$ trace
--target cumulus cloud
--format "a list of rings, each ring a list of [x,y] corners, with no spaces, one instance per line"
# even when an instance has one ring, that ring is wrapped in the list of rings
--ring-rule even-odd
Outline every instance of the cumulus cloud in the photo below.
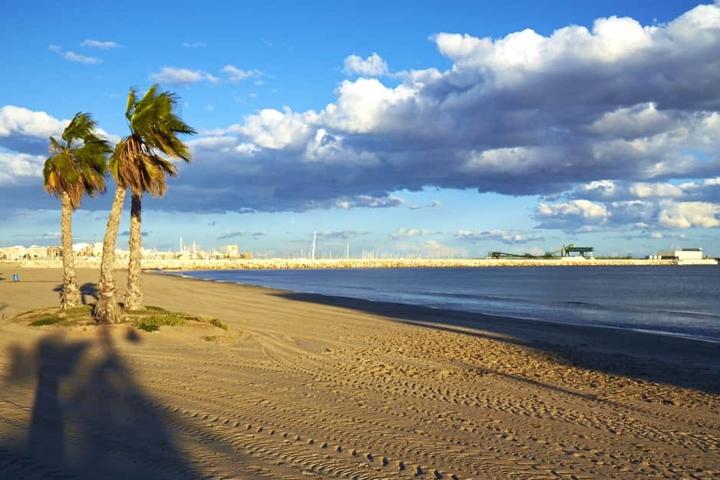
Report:
[[[0,151],[0,186],[19,183],[27,179],[36,179],[42,176],[42,171],[45,157],[41,156],[24,154],[20,153],[4,152]]]
[[[573,230],[586,231],[598,226],[606,224],[610,217],[610,212],[608,208],[605,204],[582,199],[552,204],[544,203],[539,203],[536,209],[535,218],[541,222],[539,228],[554,228],[566,230]]]
[[[115,49],[120,47],[121,45],[114,41],[104,41],[92,39],[87,39],[80,43],[82,46],[90,48],[105,49]]]
[[[244,70],[228,64],[221,69],[221,72],[226,74],[229,81],[236,83],[249,78],[261,76],[263,74],[258,70]]]
[[[7,105],[0,108],[0,147],[27,153],[37,153],[36,148],[39,142],[42,142],[42,151],[47,151],[47,138],[61,132],[69,121],[60,120],[42,111],[33,111],[22,107]]]
[[[565,200],[552,203],[541,202],[536,209],[535,218],[540,221],[540,227],[579,231],[596,229],[603,224],[614,229],[629,225],[647,228],[690,228],[694,227],[711,228],[718,226],[716,216],[717,212],[720,208],[720,177],[711,178],[670,182],[637,182],[602,180],[579,185],[560,195],[550,198]],[[586,215],[580,213],[584,206]]]
[[[404,200],[393,195],[371,196],[373,195],[358,195],[348,198],[341,198],[335,202],[335,207],[342,209],[347,209],[360,207],[371,208],[384,208],[400,206],[404,203]]]
[[[293,150],[303,147],[314,133],[311,127],[317,115],[312,112],[308,112],[304,114],[292,112],[288,107],[283,112],[273,109],[261,109],[257,114],[246,117],[244,124],[230,127],[229,132],[235,131],[244,135],[255,144],[261,147],[274,150],[285,149]]]
[[[610,227],[620,222],[658,224],[662,201],[718,203],[712,184],[691,189],[680,185],[687,180],[699,184],[720,174],[720,4],[699,5],[664,25],[642,25],[632,18],[599,18],[589,27],[576,25],[560,28],[545,36],[528,29],[493,39],[458,33],[439,33],[433,37],[437,50],[452,63],[447,69],[432,67],[404,72],[388,84],[366,73],[338,84],[333,102],[310,110],[262,109],[229,126],[205,133],[193,143],[192,175],[180,175],[163,202],[162,209],[267,211],[402,205],[395,192],[416,191],[429,187],[464,189],[513,195],[543,195],[535,216],[542,226],[565,229]],[[206,72],[178,69],[182,74],[171,77],[183,84],[209,80]],[[368,64],[368,58],[352,60],[353,66]],[[383,64],[370,56],[370,65]]]
[[[535,216],[540,228],[556,228],[572,232],[594,231],[602,227],[620,229],[626,227],[632,227],[646,229],[654,227],[684,229],[695,227],[712,228],[720,226],[718,215],[720,211],[720,203],[692,201],[681,201],[662,199],[651,199],[649,200],[629,200],[598,203],[585,200],[576,200],[554,204],[540,203],[536,209]]]
[[[239,145],[249,143],[257,147],[252,156],[243,156],[229,148],[196,150],[196,158],[251,176],[237,179],[248,186],[236,200],[258,209],[306,208],[321,205],[350,206],[344,197],[362,195],[382,196],[404,189],[414,190],[429,186],[478,190],[512,194],[557,194],[590,181],[635,179],[637,193],[644,193],[642,184],[659,183],[663,179],[720,175],[720,160],[716,154],[720,145],[720,62],[714,52],[720,45],[718,6],[700,6],[666,25],[644,27],[629,19],[612,18],[597,20],[592,29],[576,26],[563,28],[546,37],[526,30],[496,40],[441,33],[434,38],[439,50],[454,62],[446,72],[431,68],[405,73],[397,86],[387,86],[374,77],[343,81],[336,90],[337,100],[317,111],[262,110],[221,132]],[[647,195],[666,194],[662,189]]]
[[[490,241],[498,241],[507,244],[523,244],[534,241],[540,241],[545,240],[543,236],[536,234],[496,229],[483,231],[460,230],[455,233],[455,237],[461,240],[473,242]]]
[[[56,118],[43,111],[33,111],[26,108],[10,105],[0,106],[0,151],[4,150],[16,153],[24,153],[33,155],[46,154],[48,150],[48,137],[60,135],[70,120]],[[98,127],[98,133],[112,142],[117,142],[119,137],[111,134]]]
[[[404,238],[409,238],[421,236],[432,235],[436,233],[431,230],[424,229],[408,228],[398,228],[392,235],[391,233],[391,238],[395,239]]]
[[[720,205],[703,202],[678,202],[663,205],[659,213],[659,222],[662,226],[672,228],[687,228],[696,227],[711,228],[720,226]]]
[[[547,197],[553,199],[559,198],[584,199],[596,201],[610,201],[644,199],[678,199],[709,200],[720,201],[720,177],[677,181],[673,183],[667,182],[632,182],[620,180],[603,180],[577,185],[570,190],[559,195]]]
[[[158,72],[150,74],[150,80],[163,84],[172,85],[186,85],[206,81],[212,83],[216,83],[220,80],[211,74],[198,70],[193,70],[184,68],[168,67],[164,67]]]
[[[344,63],[344,72],[349,75],[357,75],[369,77],[375,77],[389,74],[388,65],[385,60],[376,53],[373,53],[365,59],[357,55],[353,54],[345,58]]]
[[[83,55],[77,53],[72,51],[65,50],[61,46],[57,45],[50,45],[48,48],[50,51],[57,54],[66,60],[77,63],[90,64],[98,64],[102,63],[102,59],[95,57]]]

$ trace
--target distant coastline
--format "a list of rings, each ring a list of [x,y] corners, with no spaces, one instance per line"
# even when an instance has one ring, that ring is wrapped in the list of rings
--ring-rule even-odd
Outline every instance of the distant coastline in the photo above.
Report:
[[[648,259],[588,259],[581,257],[568,257],[555,259],[490,259],[486,258],[470,259],[308,259],[301,258],[289,259],[143,259],[143,270],[267,270],[290,269],[346,269],[369,268],[478,268],[501,267],[553,267],[574,266],[581,267],[604,266],[672,266],[679,265],[678,260]],[[34,259],[14,262],[7,262],[23,268],[61,268],[61,259]],[[100,258],[81,258],[76,259],[78,268],[99,268]],[[693,264],[717,265],[717,261],[708,259]],[[127,262],[119,259],[115,268],[122,269],[127,267]]]

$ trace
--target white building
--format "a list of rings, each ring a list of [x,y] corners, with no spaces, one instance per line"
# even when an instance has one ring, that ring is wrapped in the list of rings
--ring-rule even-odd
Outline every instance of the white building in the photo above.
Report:
[[[704,258],[703,252],[702,248],[683,248],[681,249],[667,250],[658,252],[656,258],[671,260],[676,260],[679,265],[717,264],[716,260],[709,258]]]

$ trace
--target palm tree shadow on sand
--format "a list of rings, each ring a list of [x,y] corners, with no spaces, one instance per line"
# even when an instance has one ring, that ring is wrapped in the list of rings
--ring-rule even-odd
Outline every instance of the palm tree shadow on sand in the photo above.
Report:
[[[12,350],[9,383],[2,388],[9,388],[37,379],[29,429],[26,441],[12,445],[0,443],[0,478],[106,478],[179,479],[200,477],[180,450],[166,413],[157,408],[134,380],[114,346],[109,329],[99,329],[96,341],[70,341],[59,335],[44,337],[29,352],[16,348]],[[128,336],[128,341],[139,342],[138,336]]]
[[[83,305],[95,305],[99,298],[99,293],[98,289],[97,284],[91,282],[87,282],[80,287],[81,301]],[[60,297],[62,297],[63,290],[64,288],[62,284],[58,284],[52,291],[57,292]],[[92,302],[89,300],[94,300]]]

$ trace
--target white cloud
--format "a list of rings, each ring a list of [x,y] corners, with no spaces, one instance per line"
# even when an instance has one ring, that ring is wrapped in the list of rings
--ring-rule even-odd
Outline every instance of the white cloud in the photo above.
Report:
[[[538,214],[542,217],[550,217],[562,215],[571,215],[581,217],[586,220],[601,221],[605,221],[609,215],[606,206],[600,203],[593,202],[581,199],[555,204],[550,204],[540,203],[537,208]]]
[[[427,204],[418,205],[420,204],[414,204],[407,206],[411,210],[416,210],[428,208],[438,208],[442,206],[441,202],[437,200],[434,200]]]
[[[591,124],[589,128],[592,132],[612,137],[634,138],[656,134],[673,127],[674,119],[671,113],[658,110],[655,102],[648,102],[628,107],[621,107],[614,111],[605,113],[602,117]]]
[[[408,228],[398,228],[390,237],[394,239],[404,238],[408,238],[421,236],[432,235],[436,233],[431,230],[424,229]]]
[[[335,207],[342,209],[348,209],[361,207],[368,208],[384,208],[400,206],[404,203],[403,199],[393,195],[378,196],[368,195],[357,195],[350,198],[341,198],[335,202]]]
[[[186,85],[206,81],[212,83],[216,83],[220,80],[211,74],[198,70],[193,70],[184,68],[168,67],[163,67],[159,72],[153,73],[149,76],[151,80],[159,83],[171,85]]]
[[[230,136],[216,135],[218,136],[207,136],[191,140],[186,143],[193,149],[209,149],[223,151],[227,152],[235,148],[237,142],[234,137]]]
[[[416,94],[413,90],[403,85],[393,88],[388,88],[376,79],[361,78],[354,81],[343,81],[337,90],[338,99],[335,104],[329,104],[322,114],[323,120],[328,126],[351,133],[368,133],[379,128],[384,120],[388,119],[386,115],[389,109],[408,101]]]
[[[659,221],[660,225],[670,228],[680,228],[684,229],[694,227],[712,228],[720,226],[720,204],[716,204],[704,202],[679,202],[677,203],[668,203],[664,204],[659,214]]]
[[[180,177],[162,204],[169,209],[246,209],[269,211],[351,206],[365,199],[390,199],[396,192],[446,188],[514,195],[542,195],[535,218],[550,229],[615,228],[619,225],[657,225],[663,201],[720,203],[720,187],[711,183],[720,173],[720,4],[698,6],[669,23],[644,26],[629,18],[599,18],[590,29],[572,25],[543,36],[529,29],[494,39],[444,32],[434,37],[438,50],[451,61],[447,68],[432,67],[404,72],[385,83],[377,78],[356,78],[339,83],[333,103],[310,110],[263,109],[226,128],[202,134],[209,141],[196,144],[198,173]],[[0,147],[24,153],[40,153],[9,144],[26,137],[13,134],[0,138]],[[179,76],[180,83],[209,80],[205,72],[190,70]]]
[[[42,167],[48,151],[48,137],[60,135],[69,122],[68,120],[58,119],[42,111],[33,111],[26,108],[9,105],[4,105],[0,110],[0,184],[9,185],[28,185],[32,177],[37,177],[41,175]],[[107,134],[103,129],[97,129],[99,133],[113,142],[118,140],[117,136]],[[7,198],[3,194],[3,202]]]
[[[683,190],[679,186],[667,183],[635,183],[630,186],[630,193],[638,198],[659,197],[678,197],[683,195]]]
[[[385,60],[376,53],[373,53],[365,59],[357,55],[353,54],[345,58],[344,63],[344,72],[349,75],[358,75],[368,77],[375,77],[389,74],[389,69]]]
[[[311,127],[317,116],[312,112],[296,113],[286,108],[283,112],[273,109],[263,109],[256,114],[246,117],[244,125],[230,128],[247,136],[251,141],[260,146],[270,149],[299,148],[304,145],[314,134]]]
[[[182,42],[182,46],[186,48],[203,48],[207,46],[208,45],[204,42]]]
[[[61,46],[55,45],[51,45],[47,48],[52,52],[57,54],[66,60],[77,63],[90,64],[98,64],[102,63],[102,59],[95,57],[88,56],[82,55],[72,51],[68,51],[64,50]]]
[[[497,229],[481,231],[460,230],[454,234],[458,239],[472,242],[487,241],[499,241],[508,244],[522,244],[534,241],[539,241],[544,240],[543,236],[537,234],[527,233]]]
[[[611,180],[599,180],[597,181],[593,181],[587,184],[581,185],[579,189],[582,195],[589,195],[594,196],[596,195],[602,198],[610,198],[614,196],[617,191],[617,185]]]
[[[442,243],[436,240],[429,240],[421,242],[409,242],[399,241],[394,244],[394,248],[405,254],[415,255],[421,257],[434,258],[468,257],[468,253],[466,249],[461,247],[453,247]]]
[[[0,108],[0,137],[7,137],[13,135],[39,137],[45,139],[50,136],[58,134],[67,125],[68,121],[56,119],[45,112],[39,111],[34,111],[21,107],[11,105],[7,105]]]
[[[45,159],[43,156],[0,151],[0,185],[6,185],[20,182],[28,178],[36,178],[42,176],[42,170]]]
[[[121,46],[119,43],[112,41],[105,41],[90,39],[85,39],[80,45],[90,48],[105,49],[113,49],[118,48]]]
[[[610,209],[605,204],[581,199],[551,204],[542,202],[537,205],[535,213],[536,220],[540,221],[539,227],[549,229],[560,229],[568,231],[590,231],[606,224],[610,220],[611,214]]]
[[[220,70],[227,75],[229,81],[236,83],[249,78],[261,76],[263,74],[258,70],[244,70],[228,64]]]

